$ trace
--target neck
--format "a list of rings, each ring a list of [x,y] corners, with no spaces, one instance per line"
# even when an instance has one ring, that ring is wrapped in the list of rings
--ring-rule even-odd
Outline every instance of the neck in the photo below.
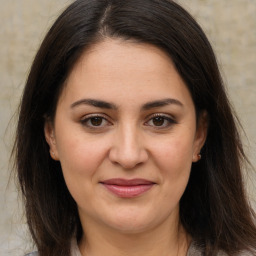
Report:
[[[81,240],[79,246],[82,256],[100,256],[104,255],[109,256],[139,256],[143,255],[152,256],[186,256],[190,242],[190,238],[180,223],[169,223],[170,225],[165,222],[163,224],[149,230],[134,233],[118,232],[114,231],[102,226],[95,228],[95,224],[91,230],[90,225],[85,227],[86,233]]]

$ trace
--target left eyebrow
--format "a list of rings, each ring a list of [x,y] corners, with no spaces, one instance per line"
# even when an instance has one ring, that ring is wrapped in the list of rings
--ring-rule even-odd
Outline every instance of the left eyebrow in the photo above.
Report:
[[[83,105],[88,105],[93,106],[98,108],[113,109],[117,109],[117,106],[111,103],[100,100],[92,99],[82,99],[78,101],[77,101],[72,104],[71,103],[71,108],[78,107],[76,106]]]
[[[173,104],[181,107],[185,106],[179,101],[180,100],[169,98],[166,99],[158,100],[150,102],[147,103],[142,106],[142,110],[148,110],[154,108],[161,107]]]

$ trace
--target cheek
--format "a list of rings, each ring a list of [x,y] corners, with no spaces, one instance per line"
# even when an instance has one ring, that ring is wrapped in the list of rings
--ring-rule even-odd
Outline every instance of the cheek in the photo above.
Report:
[[[106,150],[104,143],[96,143],[80,136],[78,138],[75,136],[70,136],[69,139],[61,140],[59,142],[59,156],[63,174],[66,184],[70,193],[78,205],[82,205],[85,200],[90,200],[93,196],[95,186],[94,185],[98,182],[97,177],[97,172],[105,156]]]
[[[190,166],[192,162],[193,150],[193,141],[192,136],[180,135],[181,136],[174,135],[176,136],[171,136],[168,138],[162,141],[162,143],[155,143],[152,146],[154,152],[155,158],[156,161],[160,164],[167,167],[169,166],[172,167],[176,167],[189,165]]]
[[[98,140],[89,138],[83,133],[77,133],[67,134],[61,137],[57,142],[59,157],[61,164],[63,173],[67,183],[70,180],[76,180],[76,182],[82,181],[82,177],[88,177],[89,180],[93,179],[95,173],[97,169],[104,159],[107,151],[107,145],[103,139],[100,144]]]
[[[166,193],[169,197],[171,193],[172,198],[177,198],[181,197],[187,185],[190,174],[192,162],[193,148],[193,143],[189,136],[187,139],[184,136],[179,138],[177,137],[167,140],[157,147],[156,145],[154,148],[154,161],[161,173],[162,181],[161,181],[164,185]]]

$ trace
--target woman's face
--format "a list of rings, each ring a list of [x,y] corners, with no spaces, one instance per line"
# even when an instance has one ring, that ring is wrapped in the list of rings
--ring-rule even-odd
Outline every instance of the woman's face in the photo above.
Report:
[[[174,67],[169,57],[161,50],[151,45],[135,43],[109,39],[95,45],[85,52],[73,69],[67,80],[58,102],[54,124],[46,123],[45,128],[46,139],[50,146],[50,151],[53,158],[60,161],[65,181],[70,192],[77,204],[80,217],[83,226],[102,226],[123,232],[134,233],[152,229],[163,223],[168,224],[177,223],[179,214],[179,202],[188,182],[192,162],[196,162],[206,135],[206,126],[204,118],[200,118],[197,127],[195,109],[190,93]]]

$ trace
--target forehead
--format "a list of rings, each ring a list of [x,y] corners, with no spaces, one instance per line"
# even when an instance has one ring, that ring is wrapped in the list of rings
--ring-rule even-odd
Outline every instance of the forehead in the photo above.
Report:
[[[67,80],[63,95],[69,96],[70,99],[74,100],[80,97],[91,98],[104,98],[104,100],[115,101],[122,103],[124,99],[129,99],[149,101],[155,100],[155,98],[163,98],[174,97],[182,99],[186,101],[192,101],[191,97],[185,84],[175,68],[169,56],[162,50],[152,45],[119,40],[107,39],[105,41],[95,44],[84,52],[72,70]]]
[[[71,73],[70,77],[72,77],[72,73],[75,73],[87,71],[91,71],[90,75],[93,75],[96,71],[98,75],[111,75],[111,79],[120,78],[119,75],[133,72],[133,74],[137,74],[140,72],[145,72],[154,74],[158,73],[164,75],[165,71],[169,73],[173,66],[171,59],[164,51],[152,45],[148,44],[129,41],[125,41],[121,39],[106,39],[106,40],[93,45],[83,53],[79,60],[76,64]],[[118,69],[119,73],[115,73]]]

